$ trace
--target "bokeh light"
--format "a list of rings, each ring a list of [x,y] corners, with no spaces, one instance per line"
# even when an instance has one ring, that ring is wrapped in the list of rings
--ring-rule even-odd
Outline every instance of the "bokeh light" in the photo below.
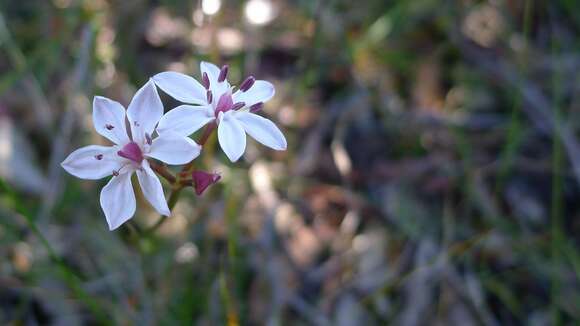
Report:
[[[249,23],[256,25],[263,25],[267,24],[273,20],[276,16],[276,11],[271,1],[267,0],[249,0],[246,4],[244,12],[246,17]]]
[[[207,15],[213,15],[217,14],[220,9],[222,4],[220,0],[202,0],[202,4],[201,5],[203,13]]]

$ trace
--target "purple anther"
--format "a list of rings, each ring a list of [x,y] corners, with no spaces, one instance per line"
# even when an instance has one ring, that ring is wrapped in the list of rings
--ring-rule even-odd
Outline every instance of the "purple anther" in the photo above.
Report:
[[[254,103],[251,107],[250,105],[250,112],[253,113],[260,111],[263,107],[263,102],[259,102],[255,104]]]
[[[96,160],[102,160],[103,158],[103,154],[98,154],[94,156]]]
[[[202,76],[202,83],[204,87],[204,88],[209,90],[210,86],[210,81],[208,76],[206,72],[204,72]]]
[[[208,90],[206,93],[208,103],[211,104],[213,101],[213,92],[212,94],[211,90]]]
[[[231,108],[231,110],[238,110],[244,107],[245,106],[245,102],[238,102],[234,104]]]
[[[114,126],[110,124],[106,124],[105,127],[107,130],[111,130],[114,129]]]
[[[145,133],[145,138],[148,145],[152,145],[152,140],[151,136],[147,133]]]
[[[252,76],[250,76],[244,80],[240,86],[240,91],[245,92],[249,90],[253,85],[255,82],[255,78]]]
[[[228,64],[221,67],[220,73],[218,78],[218,82],[222,82],[226,80],[229,68]]]

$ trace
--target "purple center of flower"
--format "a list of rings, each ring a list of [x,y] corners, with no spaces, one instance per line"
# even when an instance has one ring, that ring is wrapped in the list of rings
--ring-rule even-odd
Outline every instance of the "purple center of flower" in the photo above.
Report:
[[[118,151],[117,154],[122,157],[130,160],[136,163],[141,163],[144,157],[141,148],[134,142],[129,142],[129,143],[125,145],[122,149],[123,150]]]
[[[230,92],[225,92],[219,99],[215,110],[216,112],[216,116],[221,112],[226,112],[230,110],[233,105],[233,101],[232,96]]]
[[[244,107],[246,103],[242,102],[238,102],[234,104],[231,92],[226,92],[219,99],[215,109],[215,114],[216,118],[218,117],[220,112],[224,112],[224,113],[231,110],[237,110]]]

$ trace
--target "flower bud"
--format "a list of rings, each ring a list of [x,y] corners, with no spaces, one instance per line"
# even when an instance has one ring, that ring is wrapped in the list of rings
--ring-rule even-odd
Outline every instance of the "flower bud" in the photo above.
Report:
[[[192,174],[192,179],[194,188],[197,195],[201,195],[207,188],[213,184],[217,183],[221,178],[220,174],[214,173],[210,173],[203,171],[193,171]]]

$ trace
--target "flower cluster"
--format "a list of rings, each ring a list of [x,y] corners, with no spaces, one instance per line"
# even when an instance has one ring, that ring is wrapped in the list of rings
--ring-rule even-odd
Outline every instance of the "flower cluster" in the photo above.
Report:
[[[100,193],[100,203],[110,229],[114,230],[131,218],[136,211],[136,201],[131,179],[135,172],[144,196],[156,211],[165,216],[169,216],[170,212],[160,180],[152,167],[156,166],[155,159],[169,165],[189,164],[200,155],[202,146],[188,137],[206,125],[206,136],[217,128],[219,144],[228,158],[234,163],[242,156],[246,147],[246,133],[262,144],[276,150],[285,150],[287,145],[284,135],[271,121],[258,115],[264,103],[274,96],[274,86],[270,83],[250,76],[242,82],[237,90],[227,80],[228,66],[219,67],[203,61],[200,66],[202,75],[201,83],[189,76],[175,72],[165,72],[155,75],[137,92],[126,110],[120,103],[97,95],[93,102],[93,124],[97,132],[112,142],[112,146],[89,145],[72,152],[61,164],[66,171],[79,178],[93,180],[113,176]],[[206,188],[220,179],[220,175],[199,171],[191,171],[189,185],[193,186],[197,194],[201,194]],[[176,99],[187,104],[176,107],[165,114],[158,92],[157,87]]]

